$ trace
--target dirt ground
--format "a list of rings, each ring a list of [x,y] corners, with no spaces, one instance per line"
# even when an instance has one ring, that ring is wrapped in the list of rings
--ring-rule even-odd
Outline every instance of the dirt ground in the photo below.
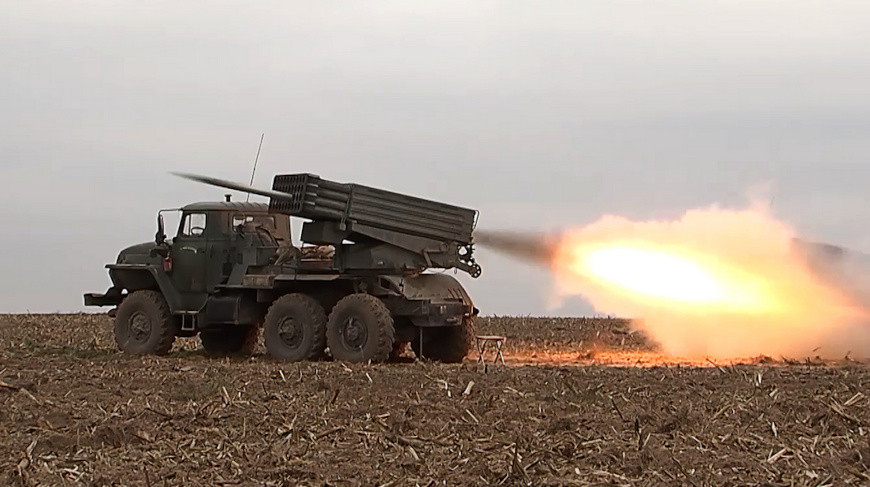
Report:
[[[208,359],[199,349],[197,339],[180,339],[167,357],[132,357],[115,351],[109,318],[103,315],[0,315],[0,483],[7,485],[64,484],[129,485],[458,485],[480,484],[537,485],[868,485],[870,481],[870,375],[868,365],[850,361],[785,363],[761,357],[751,364],[699,364],[691,367],[680,361],[663,361],[645,339],[620,320],[548,318],[480,318],[479,333],[505,335],[508,366],[479,366],[472,357],[463,365],[444,365],[407,360],[383,365],[275,362],[261,353],[251,358]]]

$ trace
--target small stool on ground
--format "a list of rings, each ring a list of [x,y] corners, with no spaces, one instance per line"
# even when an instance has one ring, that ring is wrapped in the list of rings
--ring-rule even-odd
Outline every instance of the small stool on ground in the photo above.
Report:
[[[485,363],[484,355],[488,344],[492,343],[495,348],[495,356],[492,363],[497,363],[500,359],[502,364],[506,364],[502,352],[503,344],[507,337],[501,336],[476,336],[476,345],[478,353],[478,363]]]

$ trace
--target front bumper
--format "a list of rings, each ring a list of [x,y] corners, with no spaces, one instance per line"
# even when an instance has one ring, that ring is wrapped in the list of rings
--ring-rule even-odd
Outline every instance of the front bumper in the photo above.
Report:
[[[120,288],[110,287],[104,294],[90,293],[84,294],[84,302],[85,306],[118,306],[122,301],[124,296],[123,295]]]

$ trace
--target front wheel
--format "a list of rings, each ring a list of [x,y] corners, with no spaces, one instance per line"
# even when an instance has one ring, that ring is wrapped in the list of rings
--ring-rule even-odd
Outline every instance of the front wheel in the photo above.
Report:
[[[382,301],[376,297],[365,293],[357,293],[342,298],[335,306],[330,314],[327,326],[327,343],[334,359],[349,362],[384,362],[388,360],[393,349],[395,338],[395,331],[392,316]]]
[[[324,354],[326,343],[326,325],[327,319],[325,311],[318,301],[308,295],[296,293],[283,296],[275,301],[269,308],[264,323],[264,340],[267,351],[271,357],[281,360],[294,361],[308,360],[321,358]]]
[[[133,354],[152,354],[163,355],[170,351],[174,342],[176,330],[176,323],[164,298],[159,292],[151,290],[140,290],[132,293],[119,305],[115,321],[114,332],[115,340],[120,350]]]

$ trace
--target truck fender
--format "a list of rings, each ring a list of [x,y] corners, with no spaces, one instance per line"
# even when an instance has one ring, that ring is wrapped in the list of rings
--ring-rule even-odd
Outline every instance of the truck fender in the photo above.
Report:
[[[143,289],[154,289],[160,291],[169,306],[171,311],[175,312],[181,310],[180,295],[176,291],[168,275],[158,266],[146,264],[111,264],[106,266],[115,287],[126,289],[130,292]]]
[[[429,300],[433,302],[452,301],[459,301],[473,309],[473,302],[463,286],[452,276],[445,274],[422,274],[417,276],[410,277],[390,276],[382,276],[381,279],[390,282],[393,289],[398,289],[405,298],[411,300]]]

